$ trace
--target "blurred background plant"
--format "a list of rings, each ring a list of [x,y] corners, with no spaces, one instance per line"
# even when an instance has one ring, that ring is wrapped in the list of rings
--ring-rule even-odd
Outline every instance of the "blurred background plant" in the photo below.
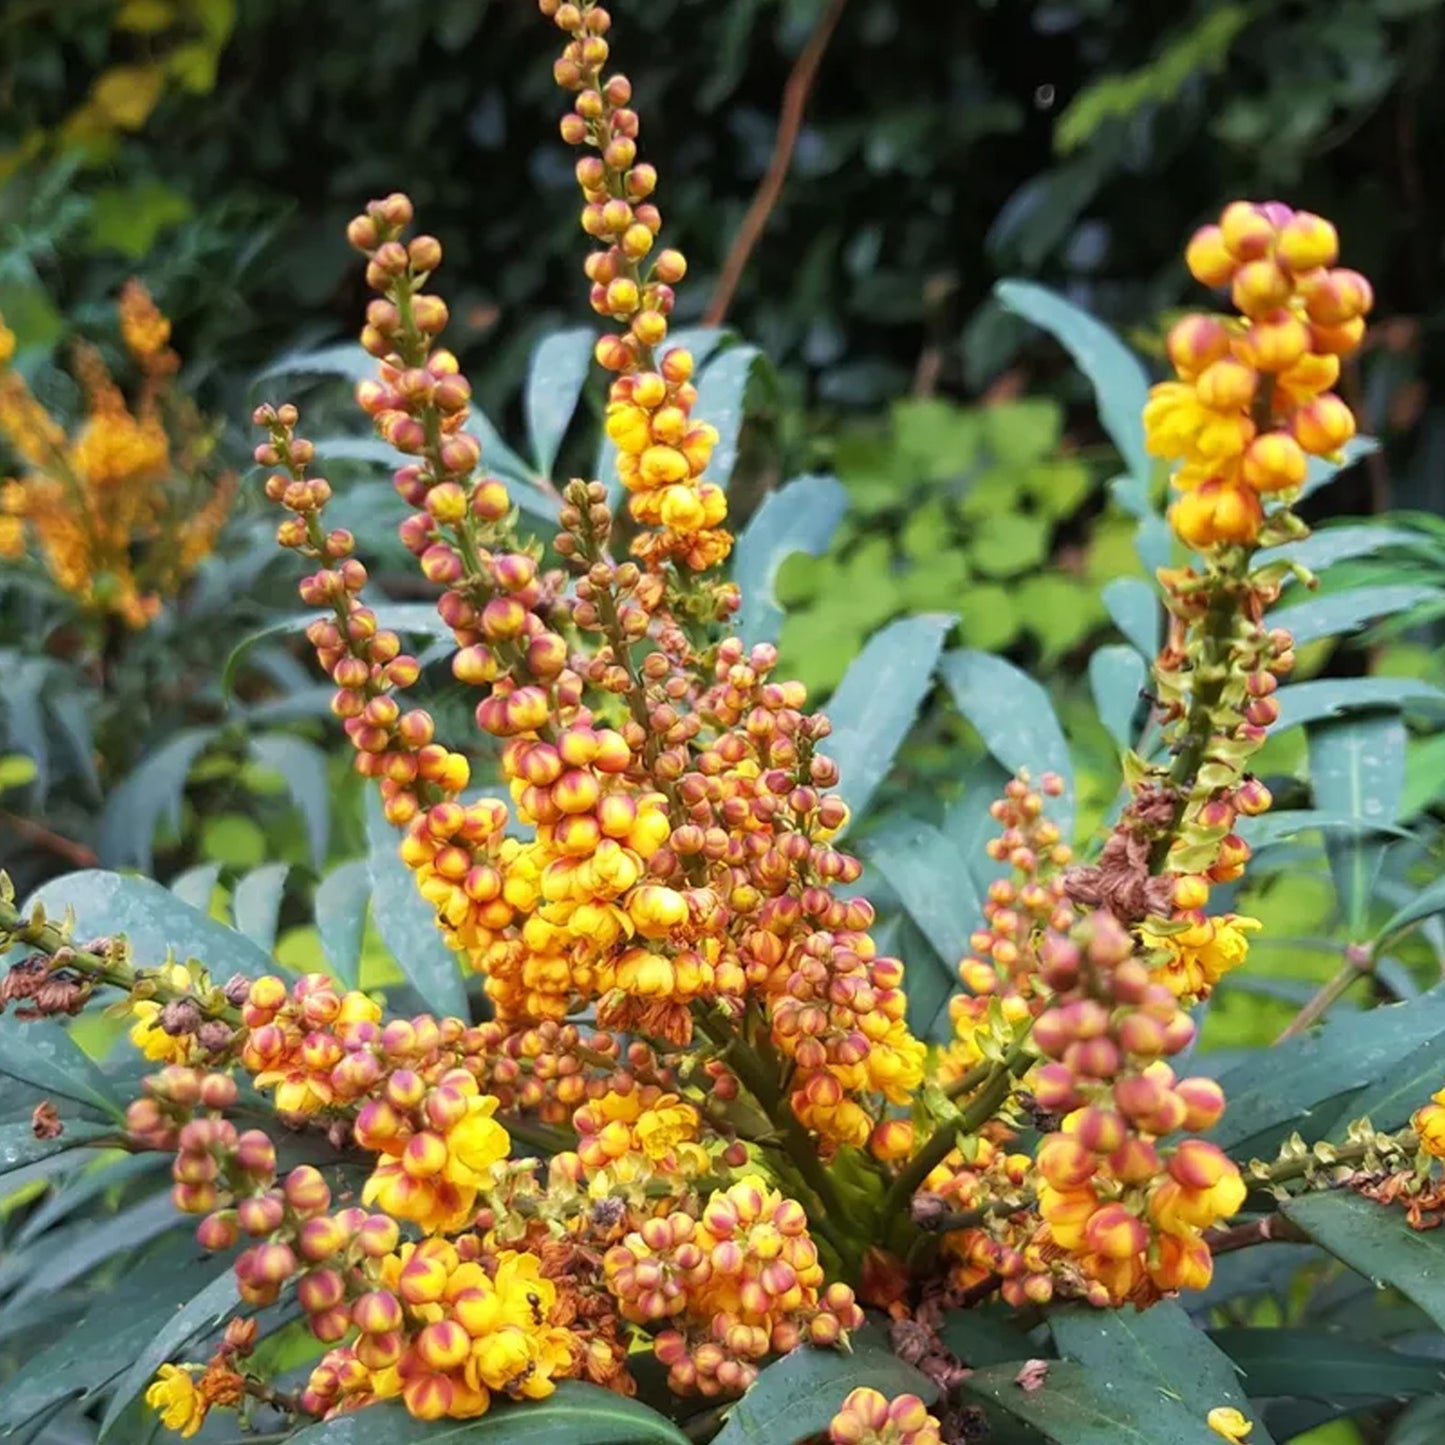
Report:
[[[1325,1000],[1344,1014],[1378,999],[1411,998],[1445,970],[1440,824],[1445,817],[1445,660],[1436,631],[1445,603],[1441,260],[1445,205],[1428,182],[1431,139],[1444,123],[1445,0],[1343,0],[1324,8],[1275,0],[1146,7],[1087,0],[960,0],[922,26],[904,0],[656,0],[630,10],[637,92],[667,123],[646,133],[691,270],[681,321],[701,364],[699,410],[722,431],[715,476],[730,483],[748,640],[771,638],[829,711],[888,947],[908,958],[915,1027],[946,1038],[948,996],[990,880],[987,806],[1012,768],[1046,761],[1066,777],[1081,832],[1118,805],[1121,751],[1151,746],[1144,670],[1163,624],[1151,573],[1170,561],[1159,477],[1138,436],[1146,370],[1189,291],[1174,258],[1180,236],[1234,195],[1281,196],[1333,217],[1378,296],[1369,346],[1345,393],[1381,444],[1343,472],[1316,474],[1306,511],[1325,524],[1299,557],[1321,584],[1290,583],[1281,611],[1302,645],[1290,711],[1260,759],[1278,809],[1251,825],[1258,861],[1235,908],[1266,920],[1250,967],[1218,990],[1202,1039],[1220,1073]],[[0,21],[0,307],[16,342],[8,374],[67,423],[86,411],[64,363],[82,340],[119,370],[113,308],[128,276],[142,275],[171,324],[183,367],[167,384],[205,418],[206,467],[243,473],[226,528],[144,628],[108,627],[98,652],[77,633],[78,603],[36,564],[0,566],[0,859],[24,892],[75,865],[137,869],[169,883],[176,905],[234,921],[231,948],[393,986],[394,997],[451,1009],[452,964],[329,727],[328,694],[297,659],[291,581],[258,508],[237,425],[257,398],[307,382],[307,420],[394,627],[425,639],[437,624],[429,595],[403,579],[387,451],[364,433],[343,385],[371,368],[346,337],[363,294],[342,232],[361,199],[405,183],[448,248],[456,344],[483,405],[482,453],[541,524],[569,475],[613,476],[573,275],[572,173],[555,135],[531,8],[471,0],[377,0],[361,23],[352,0],[76,0],[65,5],[11,0]],[[445,670],[429,665],[418,693],[442,723],[465,706]],[[1227,1302],[1237,1325],[1291,1305],[1253,1280]],[[1319,1445],[1384,1439],[1389,1413],[1324,1425]],[[1260,1137],[1318,1098],[1276,1100]],[[98,906],[81,924],[115,926]]]

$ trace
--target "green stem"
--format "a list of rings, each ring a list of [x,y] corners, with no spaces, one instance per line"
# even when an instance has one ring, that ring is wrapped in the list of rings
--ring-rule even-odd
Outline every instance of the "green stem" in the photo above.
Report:
[[[987,1081],[977,1095],[957,1119],[940,1127],[900,1172],[884,1199],[880,1217],[887,1222],[906,1210],[911,1199],[926,1178],[957,1146],[958,1136],[975,1133],[993,1117],[1012,1092],[1015,1077],[1024,1073],[1034,1060],[1024,1038],[1013,1045],[1004,1059],[990,1066]]]

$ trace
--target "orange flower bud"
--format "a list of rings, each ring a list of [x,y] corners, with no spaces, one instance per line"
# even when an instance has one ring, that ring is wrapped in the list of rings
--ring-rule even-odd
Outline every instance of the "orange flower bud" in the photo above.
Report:
[[[1221,287],[1230,280],[1236,265],[1236,258],[1226,246],[1221,228],[1213,225],[1200,228],[1189,241],[1185,254],[1186,265],[1195,279],[1206,286]]]

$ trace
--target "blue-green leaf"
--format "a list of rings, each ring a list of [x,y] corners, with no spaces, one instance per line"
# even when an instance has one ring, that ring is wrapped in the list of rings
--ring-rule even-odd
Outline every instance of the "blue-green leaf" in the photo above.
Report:
[[[1437,1325],[1445,1329],[1445,1241],[1440,1231],[1411,1229],[1403,1208],[1387,1208],[1345,1189],[1326,1193],[1310,1193],[1280,1202],[1280,1211],[1324,1249],[1379,1286],[1392,1285],[1433,1319]]]
[[[181,1308],[168,1318],[163,1328],[146,1344],[117,1385],[108,1402],[96,1439],[105,1439],[128,1404],[146,1388],[160,1365],[168,1361],[171,1355],[226,1317],[240,1303],[234,1270],[227,1269],[215,1278]]]
[[[8,1124],[0,1124],[0,1176],[4,1176],[65,1154],[101,1138],[115,1137],[115,1131],[110,1126],[83,1120],[66,1120],[61,1135],[49,1138],[37,1138],[29,1120]]]
[[[1319,809],[1357,819],[1365,829],[1394,822],[1405,779],[1406,729],[1395,714],[1375,714],[1323,723],[1309,732],[1309,767],[1315,803]],[[1352,939],[1363,937],[1375,884],[1387,845],[1359,834],[1325,839],[1339,905]]]
[[[1107,327],[1060,295],[1032,282],[1005,279],[995,285],[994,293],[1005,308],[1051,333],[1068,351],[1094,388],[1101,422],[1126,463],[1132,484],[1119,497],[1137,517],[1150,510],[1149,490],[1154,465],[1144,446],[1142,414],[1149,390],[1148,376],[1138,359]]]
[[[102,861],[114,866],[135,865],[148,873],[153,867],[153,841],[158,823],[164,818],[175,835],[181,830],[186,780],[194,763],[217,735],[216,727],[181,729],[159,748],[147,756],[111,794],[101,820],[98,851]]]
[[[564,330],[545,337],[532,352],[524,396],[524,409],[533,458],[538,471],[545,476],[550,476],[563,438],[574,413],[592,362],[595,331],[584,327]]]
[[[220,984],[237,971],[251,978],[275,970],[270,954],[241,934],[187,904],[155,881],[101,870],[88,870],[54,879],[36,892],[31,901],[42,901],[49,917],[60,918],[68,908],[74,910],[77,937],[82,940],[123,932],[130,941],[138,967],[154,967],[163,963],[171,950],[178,960],[199,959]]]
[[[204,913],[210,912],[212,898],[221,872],[221,865],[217,863],[198,864],[176,876],[169,885],[171,892],[189,906]]]
[[[944,991],[944,998],[957,991],[956,967],[969,950],[969,935],[983,923],[982,903],[969,871],[968,861],[951,838],[924,820],[908,819],[890,822],[870,836],[862,848],[871,867],[881,873],[934,952],[949,985]],[[910,1023],[919,1035],[940,1042],[938,1008],[928,1018],[914,1017],[914,969],[929,966],[926,957],[909,963]],[[952,1031],[945,1015],[942,1021],[945,1039]]]
[[[719,439],[706,472],[707,478],[725,489],[730,482],[736,463],[749,383],[756,368],[767,364],[759,348],[748,345],[736,345],[714,357],[703,370],[694,415],[717,428]]]
[[[252,870],[237,882],[232,899],[232,914],[237,929],[269,953],[274,947],[281,903],[291,866],[281,861],[263,865]]]
[[[313,744],[287,733],[268,733],[250,738],[249,747],[252,757],[263,766],[279,774],[305,822],[312,864],[318,870],[324,865],[329,841],[331,792],[326,754]]]
[[[1202,1426],[1211,1408],[1229,1406],[1248,1414],[1248,1402],[1235,1365],[1191,1320],[1181,1304],[1167,1299],[1146,1311],[1129,1308],[1110,1310],[1071,1308],[1051,1316],[1050,1323],[1059,1353],[1093,1371],[1099,1379],[1117,1383],[1134,1394],[1147,1389],[1184,1406]],[[1269,1437],[1257,1422],[1250,1440],[1269,1445]]]
[[[1045,772],[1056,772],[1065,782],[1065,794],[1049,807],[1066,838],[1072,831],[1073,809],[1072,766],[1067,743],[1046,689],[1007,660],[978,650],[956,651],[945,656],[939,670],[959,711],[977,730],[992,756],[1009,772],[1027,768],[1035,779]]]
[[[367,860],[361,859],[342,864],[327,875],[317,887],[314,903],[315,921],[327,962],[338,981],[351,989],[357,986],[367,910],[372,890],[371,874]]]
[[[427,1006],[441,1016],[469,1017],[457,956],[447,947],[438,929],[435,912],[418,891],[413,874],[399,856],[399,833],[384,817],[379,792],[370,786],[366,792],[366,828],[368,843],[368,863],[373,899],[372,915],[383,942]]]
[[[1363,677],[1359,678],[1333,678],[1289,684],[1276,694],[1280,705],[1280,714],[1270,733],[1275,735],[1289,728],[1352,712],[1372,709],[1411,710],[1417,708],[1433,717],[1445,716],[1445,692],[1426,682],[1406,678]]]
[[[102,1073],[54,1019],[22,1021],[12,1011],[0,1014],[0,1074],[20,1080],[45,1093],[93,1107],[115,1119],[123,1119],[125,1110]]]
[[[1319,458],[1310,458],[1306,478],[1299,494],[1299,500],[1309,497],[1331,483],[1342,473],[1364,457],[1378,450],[1379,444],[1375,438],[1366,436],[1356,436],[1346,443],[1342,451],[1343,459],[1338,463]]]
[[[1147,669],[1143,658],[1132,646],[1108,645],[1097,649],[1090,657],[1089,674],[1092,696],[1101,720],[1122,751],[1132,748],[1136,740],[1135,718],[1140,704],[1140,694],[1147,681]]]
[[[1162,631],[1163,612],[1159,597],[1155,589],[1141,579],[1122,577],[1113,579],[1102,589],[1101,597],[1112,620],[1125,637],[1144,658],[1152,660],[1159,651]]]
[[[740,536],[734,552],[733,577],[741,594],[741,608],[737,624],[739,636],[748,644],[777,641],[785,613],[772,591],[777,573],[787,557],[798,551],[821,557],[847,510],[847,490],[831,475],[807,475],[796,478],[766,497]]]
[[[839,792],[855,817],[861,817],[888,772],[932,684],[943,642],[955,619],[948,614],[922,614],[892,623],[873,635],[850,667],[826,707],[833,731],[819,749],[840,766]]]
[[[1315,598],[1273,611],[1268,618],[1269,626],[1287,628],[1299,646],[1324,638],[1357,631],[1378,619],[1445,596],[1441,589],[1420,584],[1396,584],[1355,589]]]
[[[355,382],[372,377],[376,373],[377,361],[356,342],[344,342],[307,350],[300,349],[289,351],[276,358],[254,375],[253,384],[279,376],[314,376]]]
[[[965,1399],[973,1395],[1042,1433],[1058,1445],[1219,1445],[1220,1438],[1206,1423],[1204,1414],[1193,1411],[1149,1379],[1103,1377],[1098,1371],[1068,1360],[1048,1362],[1037,1387],[1025,1389],[1018,1380],[1023,1363],[1015,1362],[975,1370],[962,1387]]]
[[[1290,562],[1314,572],[1321,572],[1340,562],[1372,555],[1392,547],[1411,546],[1419,541],[1419,534],[1386,525],[1361,524],[1327,527],[1315,531],[1300,541],[1261,551],[1255,556],[1255,566],[1263,566],[1281,562]]]
[[[731,1409],[723,1428],[713,1439],[713,1445],[796,1445],[826,1432],[846,1396],[855,1388],[870,1387],[891,1398],[909,1392],[930,1403],[938,1396],[936,1384],[892,1353],[873,1329],[867,1327],[853,1335],[849,1353],[801,1347],[763,1370],[745,1396]]]
[[[288,1445],[691,1445],[690,1439],[665,1417],[640,1402],[594,1386],[566,1380],[545,1400],[498,1404],[480,1419],[421,1422],[397,1408],[364,1409],[307,1427],[289,1438]]]
[[[1445,877],[1437,879],[1414,896],[1409,903],[1402,907],[1391,917],[1380,931],[1377,951],[1383,951],[1414,925],[1445,911]]]
[[[394,631],[399,634],[452,640],[453,634],[431,603],[384,603],[372,609],[376,615],[378,627]],[[222,692],[229,695],[241,663],[250,649],[267,638],[304,632],[311,624],[327,614],[317,611],[297,612],[261,628],[244,637],[232,650],[226,660],[221,679]]]
[[[77,692],[58,689],[45,695],[45,705],[70,753],[86,791],[97,803],[102,798],[103,792],[96,766],[96,753],[93,734],[94,709],[91,703]]]

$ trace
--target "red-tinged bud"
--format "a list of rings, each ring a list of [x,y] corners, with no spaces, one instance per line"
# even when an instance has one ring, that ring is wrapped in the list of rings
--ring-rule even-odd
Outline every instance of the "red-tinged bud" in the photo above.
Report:
[[[1291,429],[1298,444],[1311,455],[1326,456],[1336,451],[1355,434],[1356,426],[1354,415],[1346,404],[1336,394],[1325,392],[1295,411],[1291,420]]]
[[[385,1289],[368,1292],[362,1295],[353,1303],[351,1313],[353,1324],[365,1335],[385,1335],[402,1329],[403,1315],[401,1305],[395,1295]]]
[[[1131,1136],[1107,1158],[1108,1170],[1121,1182],[1127,1185],[1140,1184],[1157,1176],[1162,1170],[1162,1162],[1158,1151],[1154,1144],[1137,1136]]]
[[[297,1297],[303,1309],[312,1314],[319,1314],[332,1309],[341,1302],[345,1294],[345,1286],[342,1276],[335,1269],[319,1269],[308,1272],[298,1280],[296,1288]]]
[[[1166,345],[1169,357],[1182,378],[1187,380],[1195,378],[1207,368],[1228,355],[1230,347],[1230,332],[1220,317],[1195,314],[1184,317],[1170,329]]]
[[[1074,1073],[1062,1063],[1048,1063],[1040,1066],[1035,1072],[1034,1095],[1040,1107],[1049,1113],[1061,1113],[1070,1111],[1082,1102]]]
[[[371,1259],[381,1258],[396,1251],[400,1239],[398,1222],[386,1215],[371,1215],[361,1223],[356,1232],[356,1244],[362,1254]]]
[[[1219,232],[1222,244],[1236,261],[1251,261],[1266,256],[1275,244],[1276,229],[1260,208],[1249,202],[1239,201],[1226,207],[1220,218]]]
[[[235,1210],[224,1210],[212,1213],[202,1220],[196,1229],[196,1239],[201,1248],[216,1252],[228,1250],[234,1246],[240,1237]]]
[[[259,1130],[249,1130],[239,1136],[235,1152],[235,1161],[239,1169],[255,1178],[268,1179],[274,1176],[276,1168],[275,1148],[269,1137]]]
[[[1059,1060],[1074,1041],[1072,1032],[1061,1009],[1055,1008],[1044,1012],[1036,1021],[1031,1040],[1034,1046],[1047,1057]]]
[[[276,1194],[243,1197],[236,1206],[237,1219],[241,1229],[256,1238],[267,1235],[279,1229],[285,1218],[285,1208],[282,1199]]]
[[[458,1368],[468,1357],[471,1350],[471,1338],[456,1320],[443,1320],[426,1326],[417,1337],[414,1347],[421,1361],[432,1369],[443,1371]]]
[[[1123,1260],[1136,1257],[1147,1248],[1149,1237],[1147,1230],[1140,1220],[1121,1204],[1105,1204],[1090,1217],[1084,1229],[1085,1243],[1090,1250],[1108,1259]]]
[[[345,1248],[350,1236],[348,1230],[337,1218],[323,1215],[306,1221],[299,1232],[297,1246],[299,1254],[308,1261],[317,1262],[331,1258]]]
[[[1133,1012],[1122,1018],[1117,1029],[1117,1041],[1127,1054],[1148,1059],[1156,1058],[1163,1050],[1166,1035],[1164,1025],[1150,1016],[1141,1012]]]
[[[403,1268],[397,1286],[399,1296],[409,1304],[414,1305],[433,1303],[442,1298],[448,1279],[448,1272],[443,1261],[435,1257],[418,1253],[412,1255]]]
[[[1194,1191],[1203,1191],[1211,1188],[1227,1175],[1235,1171],[1235,1167],[1217,1146],[1204,1140],[1186,1139],[1180,1143],[1168,1163],[1168,1173],[1185,1188]]]
[[[1193,1077],[1179,1081],[1175,1086],[1175,1092],[1184,1101],[1187,1111],[1182,1127],[1197,1134],[1212,1128],[1223,1115],[1226,1103],[1223,1090],[1213,1079]]]
[[[1037,1158],[1038,1169],[1050,1186],[1061,1191],[1077,1188],[1087,1183],[1098,1169],[1095,1157],[1080,1139],[1072,1135],[1059,1133],[1048,1136],[1039,1147]]]
[[[283,1184],[283,1190],[287,1201],[295,1212],[303,1218],[324,1212],[331,1204],[331,1192],[319,1170],[311,1166],[299,1166],[288,1173]]]
[[[279,1285],[295,1274],[298,1268],[298,1261],[290,1246],[281,1242],[271,1242],[254,1246],[245,1253],[253,1259],[249,1271],[250,1278],[257,1283]]]
[[[1239,811],[1248,816],[1259,816],[1268,811],[1272,804],[1272,796],[1266,786],[1256,778],[1251,777],[1246,779],[1238,788],[1235,796]]]

